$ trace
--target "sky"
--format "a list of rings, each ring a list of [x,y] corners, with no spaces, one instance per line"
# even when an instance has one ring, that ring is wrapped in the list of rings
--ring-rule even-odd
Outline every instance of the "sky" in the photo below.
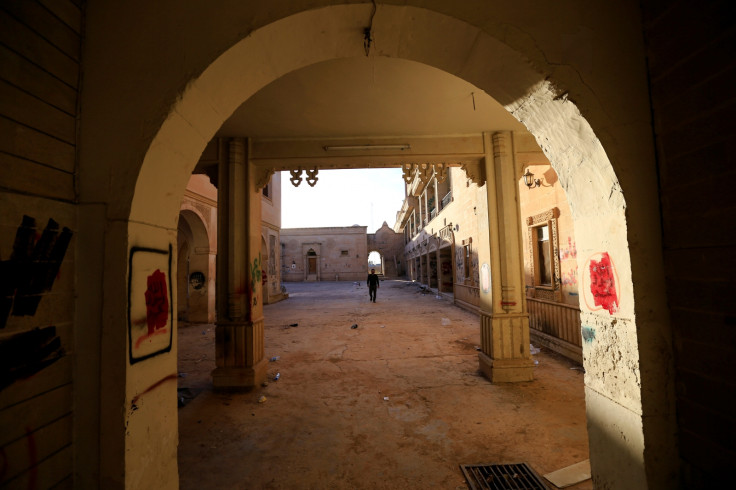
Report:
[[[368,233],[374,233],[385,220],[392,229],[404,198],[404,184],[401,168],[380,169],[319,170],[317,183],[311,188],[304,179],[298,187],[291,185],[289,172],[282,172],[281,182],[282,200],[282,228],[344,226],[360,225],[368,227]],[[303,172],[302,177],[307,177]]]

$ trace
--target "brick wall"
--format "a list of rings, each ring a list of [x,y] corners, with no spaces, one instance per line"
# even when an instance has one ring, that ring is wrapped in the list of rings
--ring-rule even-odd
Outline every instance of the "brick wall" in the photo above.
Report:
[[[676,353],[676,387],[679,442],[683,483],[688,488],[711,488],[736,457],[733,441],[736,434],[736,417],[733,410],[736,387],[736,305],[732,285],[736,264],[736,228],[733,217],[736,209],[732,184],[736,178],[736,168],[732,163],[732,148],[736,135],[733,112],[736,107],[736,8],[731,1],[671,2],[644,0],[642,4],[660,177],[663,231],[669,305],[671,309]]]

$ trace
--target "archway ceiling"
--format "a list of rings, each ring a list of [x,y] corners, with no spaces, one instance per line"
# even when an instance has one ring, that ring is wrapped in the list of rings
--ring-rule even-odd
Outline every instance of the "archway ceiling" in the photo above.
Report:
[[[524,126],[515,119],[499,104],[484,92],[463,80],[438,69],[412,61],[382,57],[364,57],[339,59],[316,64],[290,73],[269,84],[241,105],[219,130],[218,136],[247,136],[257,139],[312,139],[411,136],[465,135],[498,130],[524,130]]]
[[[413,61],[384,57],[357,57],[337,59],[315,64],[287,74],[266,86],[242,104],[222,126],[216,135],[220,137],[251,137],[250,161],[261,168],[258,186],[265,185],[272,171],[311,168],[376,168],[428,163],[452,166],[471,165],[474,169],[484,154],[483,131],[526,131],[525,127],[514,118],[496,101],[477,87],[444,71]],[[326,146],[361,145],[410,144],[410,150],[372,149],[327,151]],[[194,172],[207,173],[216,184],[215,161],[203,159]]]

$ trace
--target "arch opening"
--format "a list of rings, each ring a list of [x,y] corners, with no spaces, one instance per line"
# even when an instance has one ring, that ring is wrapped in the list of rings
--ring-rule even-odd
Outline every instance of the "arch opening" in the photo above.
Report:
[[[375,20],[376,37],[391,40],[377,49],[376,56],[404,58],[433,66],[470,82],[491,95],[528,128],[552,163],[567,194],[574,217],[580,270],[591,270],[605,258],[615,264],[618,284],[615,311],[602,312],[591,308],[583,312],[584,325],[595,333],[596,343],[588,347],[592,356],[586,359],[586,384],[595,402],[589,407],[589,423],[605,425],[594,417],[617,404],[631,418],[626,429],[636,441],[623,457],[628,465],[638,467],[642,473],[643,434],[637,428],[636,415],[642,406],[637,339],[633,285],[623,192],[601,143],[588,123],[573,103],[560,97],[556,90],[518,54],[477,27],[435,12],[411,7],[382,6]],[[203,148],[225,120],[237,107],[269,82],[305,66],[336,58],[363,56],[362,47],[350,42],[349,27],[360,22],[356,18],[368,7],[357,5],[329,7],[299,13],[259,29],[227,50],[190,83],[158,131],[144,157],[130,206],[128,230],[129,242],[152,231],[158,236],[152,241],[167,242],[173,226],[172,217],[178,216],[177,199]],[[601,349],[614,344],[626,361],[617,365],[598,358]],[[395,18],[401,19],[397,31],[414,33],[423,43],[395,39],[389,32],[397,29]],[[452,34],[455,44],[431,45],[438,29]],[[286,36],[286,32],[300,32],[313,41],[306,50],[298,36]],[[593,471],[606,472],[602,455],[597,455]],[[619,374],[621,383],[613,387],[606,384],[604,378]],[[418,265],[420,270],[430,270],[433,265],[429,257]],[[155,369],[166,372],[171,360],[162,359]],[[592,454],[603,445],[591,443]],[[598,435],[602,441],[610,436],[602,431]],[[330,29],[320,30],[316,26],[332,25]],[[273,43],[268,41],[283,38],[285,42]],[[172,175],[163,182],[161,175]],[[253,66],[264,68],[254,73]]]

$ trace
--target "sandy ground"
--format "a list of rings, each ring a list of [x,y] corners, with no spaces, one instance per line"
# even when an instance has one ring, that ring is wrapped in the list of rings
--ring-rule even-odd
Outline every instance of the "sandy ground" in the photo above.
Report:
[[[179,330],[179,388],[185,405],[179,409],[179,471],[181,489],[361,489],[468,488],[458,465],[527,462],[540,476],[588,458],[582,372],[571,362],[547,350],[533,356],[538,362],[533,383],[491,384],[478,373],[479,317],[404,281],[382,281],[376,304],[369,302],[366,286],[347,282],[287,283],[290,299],[265,307],[265,346],[267,358],[280,357],[269,364],[269,385],[246,393],[213,393],[209,374],[214,367],[214,325],[182,325]],[[590,479],[569,489],[593,488]]]

